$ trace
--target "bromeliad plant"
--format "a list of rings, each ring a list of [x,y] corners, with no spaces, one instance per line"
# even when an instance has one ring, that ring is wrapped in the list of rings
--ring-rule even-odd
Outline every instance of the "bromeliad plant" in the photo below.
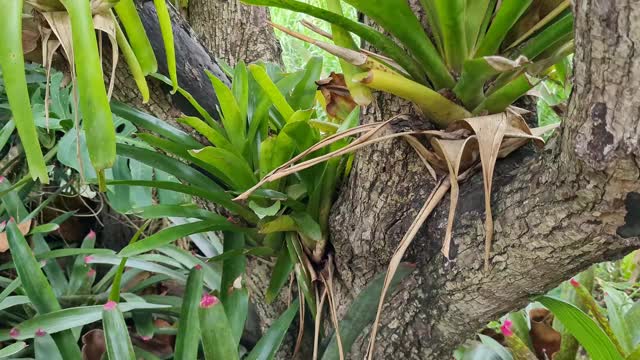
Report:
[[[33,51],[38,45],[36,41],[41,42],[43,64],[49,71],[55,53],[60,49],[70,65],[72,80],[77,87],[74,96],[83,114],[83,128],[91,135],[87,145],[90,160],[96,171],[100,188],[104,191],[105,175],[104,170],[112,166],[116,156],[116,134],[109,102],[114,83],[115,72],[119,51],[121,51],[145,102],[150,95],[144,76],[157,71],[156,59],[139,17],[133,0],[110,1],[62,0],[11,0],[6,3],[5,20],[0,25],[0,63],[16,127],[21,138],[32,178],[48,184],[48,174],[39,144],[28,95],[23,53]],[[165,0],[156,0],[155,3],[166,51],[168,69],[174,91],[177,87],[175,56],[170,18]],[[105,89],[99,51],[102,40],[101,33],[106,34],[112,45],[112,71],[109,89]],[[45,101],[45,114],[48,106],[49,101]],[[27,20],[23,28],[23,17]],[[22,47],[26,39],[27,48]],[[119,16],[117,21],[113,11]]]
[[[276,255],[276,263],[266,293],[266,302],[272,302],[277,298],[291,276],[295,276],[299,295],[300,320],[305,321],[305,308],[318,323],[326,300],[329,306],[334,327],[338,328],[332,285],[332,262],[327,253],[328,218],[336,187],[348,170],[349,158],[337,158],[256,191],[246,202],[234,202],[233,197],[259,184],[259,179],[290,160],[318,156],[346,146],[358,119],[358,110],[353,102],[339,96],[347,91],[343,86],[332,84],[325,92],[337,115],[326,121],[318,120],[315,108],[317,81],[321,72],[322,62],[321,58],[312,58],[302,71],[286,74],[270,64],[237,65],[229,74],[232,78],[230,89],[221,79],[209,76],[220,103],[220,123],[207,113],[182,89],[178,88],[200,112],[202,118],[182,117],[178,121],[194,130],[207,145],[203,145],[184,132],[150,116],[117,104],[111,105],[115,113],[150,132],[138,134],[138,139],[147,144],[118,144],[118,154],[170,174],[182,182],[131,180],[116,180],[109,183],[114,186],[150,187],[187,194],[217,204],[228,218],[187,204],[145,207],[132,212],[145,218],[170,217],[199,219],[193,222],[169,228],[124,248],[119,256],[132,256],[148,252],[182,237],[206,231],[223,231],[223,253],[209,260],[222,265],[219,299],[226,308],[242,310],[236,315],[226,313],[232,323],[246,319],[246,308],[229,304],[235,302],[246,303],[248,295],[243,280],[247,255]],[[321,141],[338,136],[342,141],[332,143],[332,147],[310,154]],[[280,324],[281,330],[287,329],[296,312],[282,314],[289,319]],[[364,319],[357,332],[348,331],[351,343],[368,322]],[[316,326],[316,354],[320,351],[320,325]],[[343,353],[342,341],[337,341],[336,356]],[[236,340],[243,328],[233,327]],[[370,298],[374,292],[370,292],[365,303],[373,304]],[[365,317],[370,318],[372,313],[369,309]],[[203,332],[203,340],[209,336]]]
[[[426,30],[406,0],[345,0],[394,37],[389,37],[376,29],[343,17],[340,0],[327,0],[326,10],[294,0],[242,0],[248,4],[278,7],[304,13],[332,24],[332,34],[317,31],[334,43],[314,40],[277,25],[272,25],[293,36],[316,45],[341,58],[347,84],[355,100],[363,106],[371,101],[370,90],[379,90],[391,93],[411,101],[427,118],[444,131],[408,131],[386,135],[381,133],[392,124],[393,119],[382,123],[365,125],[354,131],[364,133],[358,140],[335,152],[294,165],[300,158],[285,164],[268,175],[253,188],[236,199],[243,199],[264,184],[308,168],[321,162],[388,138],[403,137],[412,145],[434,177],[437,169],[449,174],[448,179],[440,180],[392,257],[386,281],[390,280],[403,255],[422,224],[447,192],[451,190],[449,220],[442,251],[448,259],[458,195],[458,182],[466,178],[477,168],[482,168],[485,196],[485,271],[489,271],[493,226],[490,199],[493,171],[497,158],[504,157],[530,140],[543,145],[541,135],[550,128],[530,129],[520,115],[524,111],[513,106],[514,102],[528,92],[573,51],[573,17],[568,0],[482,0],[476,1],[454,0],[420,0],[421,5],[426,14]],[[358,36],[381,53],[359,49],[351,34]],[[430,141],[431,148],[427,148],[412,136],[426,136]],[[377,328],[373,326],[369,351],[371,359]],[[382,310],[385,289],[377,312]]]

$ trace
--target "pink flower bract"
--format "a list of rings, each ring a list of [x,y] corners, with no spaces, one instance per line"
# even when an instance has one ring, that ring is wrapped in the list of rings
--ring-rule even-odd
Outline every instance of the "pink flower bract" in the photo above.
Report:
[[[513,332],[511,329],[512,325],[512,321],[508,319],[507,318],[501,327],[501,332],[502,332],[504,336],[509,337],[513,336]]]
[[[218,298],[212,295],[206,294],[204,294],[201,299],[200,303],[200,307],[203,308],[208,308],[213,306],[219,303],[219,302]]]

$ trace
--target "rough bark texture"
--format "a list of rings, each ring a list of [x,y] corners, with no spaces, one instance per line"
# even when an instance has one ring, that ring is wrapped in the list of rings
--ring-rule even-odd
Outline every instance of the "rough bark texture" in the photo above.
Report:
[[[239,0],[190,0],[188,10],[190,24],[201,38],[204,45],[213,52],[216,57],[227,61],[230,65],[234,65],[241,60],[247,63],[254,62],[258,60],[281,63],[281,50],[279,44],[276,40],[272,29],[266,22],[269,18],[267,8],[241,4]]]
[[[511,310],[524,306],[532,296],[543,293],[593,263],[617,258],[640,246],[640,144],[640,101],[635,94],[640,84],[640,65],[634,53],[640,34],[636,19],[640,16],[640,2],[635,0],[576,0],[576,31],[575,84],[567,118],[557,137],[540,153],[524,148],[498,164],[494,181],[493,210],[496,229],[489,274],[483,271],[484,215],[482,180],[479,173],[462,186],[454,233],[453,260],[447,263],[439,253],[446,223],[448,199],[444,200],[415,239],[406,259],[417,264],[415,273],[387,303],[382,326],[378,336],[376,358],[429,359],[449,358],[453,349],[486,323]],[[331,225],[338,272],[341,282],[338,295],[341,313],[374,275],[385,270],[390,257],[434,184],[408,145],[398,141],[370,148],[357,155],[352,174],[334,208]],[[382,96],[366,119],[382,120],[403,110],[403,104]],[[366,349],[366,340],[354,345],[349,358],[362,358]]]

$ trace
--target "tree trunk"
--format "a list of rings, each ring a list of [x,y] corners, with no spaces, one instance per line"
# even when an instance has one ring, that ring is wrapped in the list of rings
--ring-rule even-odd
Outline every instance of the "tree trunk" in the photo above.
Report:
[[[484,216],[482,176],[478,174],[462,185],[454,230],[452,261],[446,262],[440,251],[446,225],[449,202],[445,198],[415,239],[407,257],[418,266],[412,276],[387,303],[377,341],[376,358],[427,359],[450,358],[453,350],[488,322],[511,310],[523,307],[534,296],[543,293],[594,263],[616,259],[640,246],[640,100],[634,94],[640,82],[640,68],[633,46],[640,41],[640,28],[631,25],[640,14],[640,0],[582,0],[575,3],[576,29],[575,84],[567,118],[558,134],[541,153],[525,148],[498,163],[494,180],[492,202],[495,226],[495,237],[491,255],[491,272],[483,272]],[[357,155],[350,178],[333,209],[331,229],[340,286],[337,300],[341,313],[375,274],[385,271],[391,255],[434,185],[418,158],[404,142],[397,141],[368,148]],[[382,120],[406,110],[407,105],[383,95],[364,119]],[[353,347],[349,358],[360,359],[364,356],[368,338],[364,336]]]
[[[511,310],[523,307],[532,296],[543,293],[593,263],[617,258],[640,246],[640,100],[634,96],[640,82],[640,67],[634,55],[634,45],[640,41],[640,28],[632,26],[640,14],[639,0],[577,0],[576,5],[576,24],[575,89],[563,127],[543,152],[536,153],[530,148],[521,149],[497,165],[492,201],[496,231],[489,274],[482,271],[484,213],[482,180],[479,173],[462,185],[454,233],[452,261],[446,263],[440,253],[448,209],[446,198],[415,239],[407,257],[418,267],[396,294],[387,300],[375,358],[427,359],[450,358],[452,350],[488,322]],[[334,208],[331,224],[338,276],[337,302],[341,313],[375,274],[385,271],[389,258],[434,184],[417,157],[403,141],[396,141],[366,149],[357,155],[351,175]],[[219,1],[191,0],[189,11],[194,28],[214,52],[229,62],[278,59],[274,36],[262,34],[266,12],[253,13],[257,8],[238,10],[237,0]],[[411,106],[388,96],[381,96],[366,112],[365,121],[383,120],[400,113],[411,112]],[[255,289],[268,278],[269,266],[251,265],[249,279]],[[273,320],[274,312],[261,306],[262,294],[253,292],[263,326]],[[349,358],[362,358],[366,347],[365,336],[353,348]]]
[[[215,54],[216,58],[224,60],[233,66],[241,60],[247,63],[262,61],[281,63],[281,49],[275,38],[273,30],[266,22],[270,18],[267,8],[241,4],[239,0],[190,0],[188,10],[190,24],[201,39],[203,44]]]

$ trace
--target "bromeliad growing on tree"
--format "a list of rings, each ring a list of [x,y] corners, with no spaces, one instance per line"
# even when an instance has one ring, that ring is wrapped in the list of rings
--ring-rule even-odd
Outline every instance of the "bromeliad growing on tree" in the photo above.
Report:
[[[525,111],[513,106],[514,102],[524,95],[554,70],[554,65],[573,52],[573,17],[568,0],[482,0],[476,1],[454,0],[420,0],[428,25],[426,30],[406,0],[345,0],[393,37],[388,36],[374,28],[343,17],[340,0],[328,0],[326,9],[291,0],[242,0],[248,4],[278,7],[304,13],[332,24],[332,34],[317,32],[333,42],[315,40],[277,25],[273,26],[293,36],[316,45],[341,58],[347,84],[360,105],[367,105],[371,100],[368,90],[385,91],[409,100],[442,131],[408,131],[386,135],[381,133],[392,124],[393,119],[377,124],[364,125],[353,131],[364,133],[358,140],[335,152],[292,165],[303,157],[296,158],[272,172],[253,188],[236,199],[243,199],[262,185],[381,140],[402,136],[412,145],[434,177],[437,169],[449,174],[432,193],[400,244],[391,261],[385,285],[389,283],[401,258],[422,224],[450,188],[451,200],[448,226],[442,251],[448,259],[458,193],[458,183],[478,168],[482,168],[485,196],[485,270],[489,272],[493,224],[490,200],[493,170],[497,159],[505,156],[532,140],[539,145],[543,144],[542,136],[549,128],[530,129],[520,115]],[[358,49],[351,34],[359,37],[381,53]],[[427,136],[432,147],[425,147],[416,136]],[[376,332],[374,325],[369,350],[372,355]],[[331,143],[330,139],[313,149],[317,150]],[[384,298],[384,291],[377,311],[381,311]]]

